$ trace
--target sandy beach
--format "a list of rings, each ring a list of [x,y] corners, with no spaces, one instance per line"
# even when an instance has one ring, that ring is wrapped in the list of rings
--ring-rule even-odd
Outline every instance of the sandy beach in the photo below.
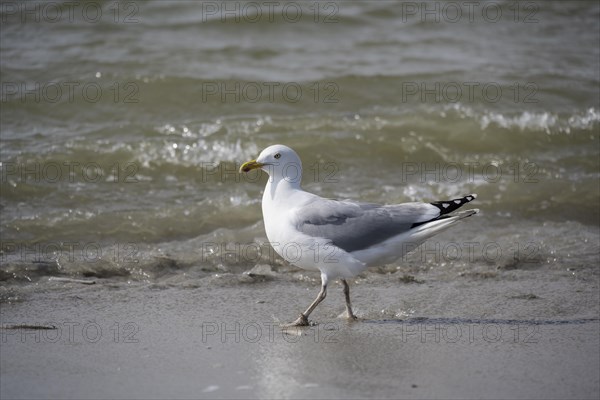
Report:
[[[334,284],[326,302],[313,314],[314,326],[288,331],[281,331],[278,323],[290,321],[319,288],[315,280],[293,283],[254,278],[245,285],[229,285],[238,276],[216,276],[209,286],[200,281],[190,285],[132,285],[99,281],[93,286],[57,282],[52,289],[30,293],[27,300],[2,303],[1,398],[443,398],[537,398],[541,399],[598,398],[600,354],[597,286],[566,276],[552,283],[521,270],[521,279],[510,286],[500,285],[493,279],[466,279],[449,284],[429,278],[425,283],[403,283],[393,274],[353,281],[355,307],[361,320],[350,323],[338,317],[344,307],[340,286]]]

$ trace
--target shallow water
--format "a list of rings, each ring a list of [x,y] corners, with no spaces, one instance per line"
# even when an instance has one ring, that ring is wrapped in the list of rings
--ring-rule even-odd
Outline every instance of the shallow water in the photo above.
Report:
[[[91,2],[89,7],[63,5],[59,10],[37,2],[2,3],[0,145],[1,279],[5,285],[47,285],[50,276],[187,285],[203,281],[218,285],[220,274],[233,274],[232,284],[244,284],[244,272],[258,265],[272,264],[271,273],[284,280],[295,280],[299,271],[283,264],[266,243],[259,203],[266,176],[237,174],[237,168],[272,143],[292,146],[304,160],[304,188],[324,196],[387,203],[440,200],[471,193],[480,194],[474,205],[481,213],[390,268],[392,272],[439,274],[445,279],[492,274],[501,282],[510,279],[507,271],[537,269],[548,275],[576,274],[597,283],[599,258],[600,140],[599,7],[596,1],[504,3],[460,9],[460,17],[442,3],[362,2],[286,3],[271,10],[258,3],[231,2],[232,14],[219,2]]]

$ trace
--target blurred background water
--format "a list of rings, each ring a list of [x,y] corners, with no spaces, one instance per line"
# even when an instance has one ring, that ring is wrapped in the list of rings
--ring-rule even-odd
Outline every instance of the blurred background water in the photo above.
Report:
[[[97,1],[69,2],[0,2],[0,66],[1,258],[0,279],[6,284],[46,283],[48,277],[94,277],[148,281],[170,279],[174,282],[210,278],[216,273],[240,273],[262,263],[277,265],[282,276],[290,272],[266,244],[259,203],[266,176],[237,174],[237,168],[270,144],[281,143],[293,147],[304,161],[304,187],[323,196],[386,203],[440,200],[475,192],[481,214],[441,238],[442,257],[411,255],[403,263],[455,276],[479,268],[541,268],[550,273],[576,270],[598,279],[600,208],[600,7],[597,1],[461,2],[303,2]]]

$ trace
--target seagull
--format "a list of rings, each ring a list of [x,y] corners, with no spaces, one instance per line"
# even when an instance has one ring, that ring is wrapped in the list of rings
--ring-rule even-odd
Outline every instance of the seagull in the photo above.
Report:
[[[478,213],[478,208],[449,214],[478,197],[474,194],[451,200],[428,203],[419,202],[385,205],[344,200],[326,199],[305,191],[301,188],[302,168],[301,160],[295,151],[286,146],[277,144],[268,147],[261,152],[257,159],[246,162],[240,166],[240,174],[259,168],[269,175],[262,199],[262,211],[266,234],[270,244],[281,257],[290,263],[305,270],[320,271],[321,288],[317,296],[307,309],[293,322],[284,326],[309,326],[308,316],[326,298],[328,282],[340,279],[345,299],[345,317],[351,320],[357,319],[352,310],[350,298],[350,288],[346,280],[359,274],[370,267],[392,263],[430,238],[465,218]]]

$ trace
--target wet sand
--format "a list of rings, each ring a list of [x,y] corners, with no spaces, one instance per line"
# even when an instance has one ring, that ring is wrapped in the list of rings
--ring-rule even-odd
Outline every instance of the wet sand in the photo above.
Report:
[[[519,280],[467,279],[447,283],[430,279],[423,284],[398,282],[398,277],[382,276],[353,281],[353,301],[360,321],[350,323],[338,317],[344,308],[340,285],[332,285],[326,300],[314,313],[315,326],[284,332],[277,323],[290,321],[308,304],[319,289],[315,279],[297,283],[274,280],[229,284],[231,277],[224,276],[206,285],[131,284],[99,281],[95,285],[55,282],[38,291],[32,290],[18,301],[2,302],[1,398],[456,398],[538,398],[542,399],[599,398],[600,345],[597,284],[564,276],[544,280],[530,272],[530,279],[521,276]]]

